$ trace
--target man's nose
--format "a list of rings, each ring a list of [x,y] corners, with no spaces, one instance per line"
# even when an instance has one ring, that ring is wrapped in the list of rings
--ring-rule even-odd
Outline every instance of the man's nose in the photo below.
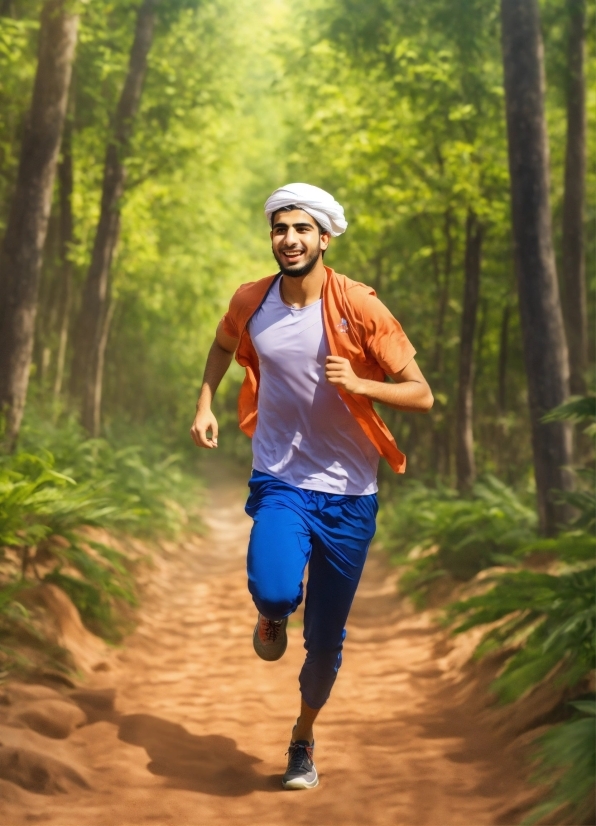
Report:
[[[286,246],[290,246],[298,242],[298,234],[293,227],[289,227],[286,233],[284,241]]]

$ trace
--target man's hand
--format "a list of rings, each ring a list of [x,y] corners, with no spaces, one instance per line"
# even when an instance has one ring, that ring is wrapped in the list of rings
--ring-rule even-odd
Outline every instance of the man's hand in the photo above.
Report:
[[[205,369],[195,417],[190,433],[195,444],[199,447],[210,449],[217,448],[218,442],[218,426],[216,418],[211,411],[211,407],[215,393],[232,360],[238,341],[223,332],[223,324],[221,321],[216,332],[216,337],[210,348]],[[210,430],[211,436],[207,435]]]
[[[210,449],[217,448],[218,444],[218,426],[217,421],[211,410],[202,410],[200,407],[197,411],[193,424],[190,431],[192,439],[197,446]],[[212,436],[207,436],[210,430]]]
[[[372,401],[386,404],[396,409],[408,412],[427,412],[432,408],[433,402],[432,393],[414,358],[398,373],[390,375],[393,383],[360,378],[356,375],[348,359],[337,356],[328,356],[326,360],[325,373],[327,381],[351,394],[356,394],[368,398]]]
[[[349,360],[343,357],[330,355],[326,359],[325,374],[328,381],[335,386],[339,386],[347,392],[352,394],[361,392],[362,381],[354,372]]]

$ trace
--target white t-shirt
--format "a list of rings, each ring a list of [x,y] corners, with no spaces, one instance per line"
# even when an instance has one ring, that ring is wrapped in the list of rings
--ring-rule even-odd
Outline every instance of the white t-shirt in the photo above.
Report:
[[[301,309],[290,308],[281,300],[280,284],[276,283],[249,322],[248,329],[259,359],[260,379],[257,426],[252,440],[254,469],[271,475],[296,487],[336,494],[367,495],[378,491],[376,480],[379,455],[345,405],[334,386],[325,380],[325,359],[330,353],[323,323],[322,300]]]

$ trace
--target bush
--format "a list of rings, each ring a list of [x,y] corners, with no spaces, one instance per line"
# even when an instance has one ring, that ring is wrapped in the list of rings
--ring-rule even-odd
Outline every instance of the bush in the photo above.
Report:
[[[535,511],[524,503],[514,491],[489,474],[476,483],[469,497],[462,497],[454,490],[442,487],[434,490],[416,482],[406,489],[395,506],[385,509],[381,516],[380,537],[385,546],[390,548],[395,562],[409,562],[407,571],[400,580],[400,588],[421,603],[431,583],[438,578],[448,574],[461,581],[467,581],[481,570],[494,565],[517,563],[513,556],[515,549],[536,537],[537,518]]]
[[[380,536],[396,561],[408,564],[399,586],[420,604],[433,581],[448,574],[457,580],[467,581],[484,568],[506,564],[511,570],[488,577],[489,591],[457,602],[447,608],[447,619],[456,624],[456,634],[476,626],[492,625],[475,652],[479,658],[491,651],[502,651],[508,657],[492,687],[502,702],[513,702],[546,678],[576,691],[596,664],[596,500],[593,466],[576,468],[576,490],[555,495],[575,509],[574,521],[554,539],[539,539],[536,534],[537,518],[533,508],[525,504],[511,489],[489,475],[477,483],[469,496],[463,497],[449,488],[430,489],[420,484],[409,486],[396,506],[382,513]],[[553,812],[558,822],[592,822],[595,767],[594,697],[569,704],[582,715],[552,729],[538,741],[538,778],[550,785],[549,799],[529,815],[525,823],[534,823]],[[545,421],[567,420],[583,427],[584,438],[596,436],[596,396],[574,399],[549,413]]]
[[[515,550],[514,556],[521,561],[543,555],[551,562],[549,571],[519,570],[495,576],[493,588],[481,595],[460,601],[450,607],[449,615],[452,620],[463,617],[455,632],[486,624],[496,624],[484,637],[475,653],[479,656],[496,649],[513,651],[493,685],[502,701],[511,702],[548,677],[558,685],[577,686],[596,665],[596,539],[594,535],[595,501],[592,470],[583,467],[578,475],[578,489],[572,493],[560,494],[560,498],[575,506],[576,516],[571,528],[553,539],[532,541]],[[594,697],[570,705],[585,715],[554,728],[538,741],[538,777],[550,785],[549,799],[532,812],[524,823],[533,823],[555,811],[558,819],[571,817],[573,823],[586,822],[585,818],[594,814],[595,750]],[[589,422],[585,432],[595,436],[596,403],[594,397],[573,400],[548,414],[548,420],[569,420],[579,423]]]
[[[37,455],[51,453],[55,466],[89,490],[97,502],[101,501],[108,509],[101,518],[101,524],[106,527],[116,525],[136,534],[147,535],[158,533],[173,536],[191,520],[195,529],[201,527],[196,514],[200,486],[197,477],[183,471],[180,455],[170,453],[156,436],[138,429],[121,433],[118,439],[90,439],[73,418],[65,418],[58,426],[47,420],[33,407],[23,428],[20,441],[21,451]]]
[[[581,824],[595,823],[594,782],[596,775],[595,731],[596,727],[596,702],[591,699],[568,704],[578,712],[572,720],[553,728],[537,740],[538,752],[536,757],[537,769],[535,779],[550,786],[549,800],[534,809],[528,817],[522,822],[522,826],[530,826],[555,812],[559,823],[563,817],[568,823]]]
[[[176,456],[163,456],[157,448],[141,446],[114,447],[106,439],[88,439],[71,420],[59,427],[33,419],[24,430],[20,453],[0,457],[0,613],[5,626],[10,619],[26,623],[26,612],[19,603],[19,595],[36,581],[52,582],[62,588],[78,608],[83,620],[92,631],[112,640],[119,639],[122,629],[122,606],[136,604],[137,599],[129,558],[114,548],[92,540],[78,530],[83,524],[145,536],[155,534],[173,536],[190,523],[200,528],[196,515],[179,502],[196,503],[199,491],[198,480],[184,473]]]
[[[504,621],[487,633],[477,651],[477,655],[481,656],[493,650],[514,647],[519,649],[508,660],[504,669],[492,686],[504,702],[515,700],[551,673],[556,672],[558,684],[575,685],[594,667],[595,659],[596,608],[594,604],[594,595],[596,587],[596,569],[592,561],[586,566],[574,567],[558,574],[553,574],[524,570],[496,576],[496,585],[485,594],[457,602],[450,606],[449,613],[452,619],[463,614],[467,618],[456,627],[458,633],[479,625]],[[593,558],[596,543],[584,546]],[[568,544],[560,540],[563,547]]]

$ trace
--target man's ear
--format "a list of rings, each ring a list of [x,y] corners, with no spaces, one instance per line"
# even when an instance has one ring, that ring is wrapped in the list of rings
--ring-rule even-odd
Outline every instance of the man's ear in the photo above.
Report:
[[[324,251],[328,248],[330,242],[331,236],[329,232],[324,231],[320,235],[320,249]]]

